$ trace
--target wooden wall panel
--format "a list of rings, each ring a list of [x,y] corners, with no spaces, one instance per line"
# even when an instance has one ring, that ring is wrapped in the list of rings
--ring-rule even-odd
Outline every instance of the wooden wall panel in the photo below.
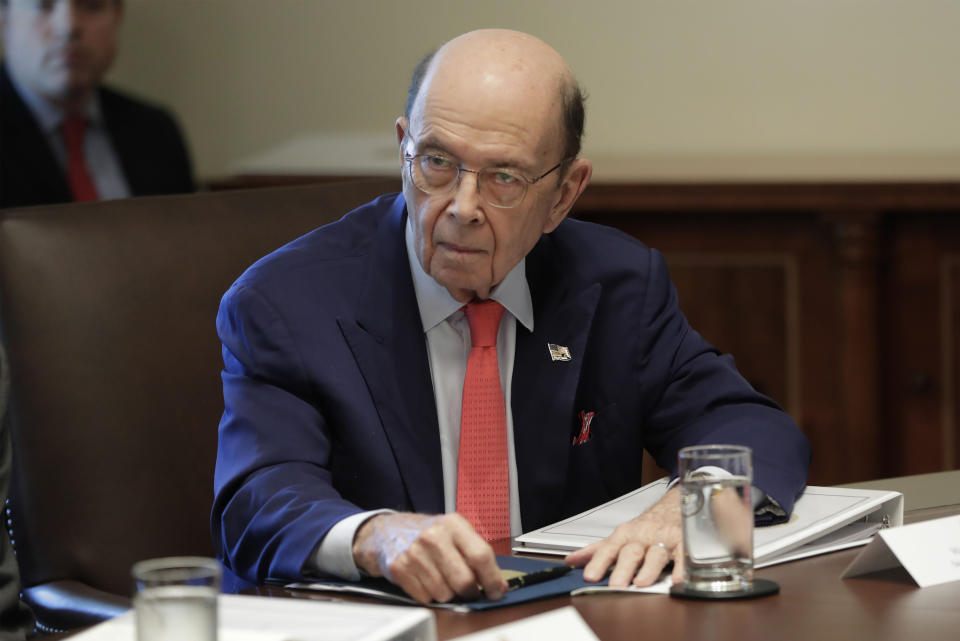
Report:
[[[941,406],[941,459],[939,469],[960,469],[960,388],[960,253],[949,253],[941,258],[941,304],[943,308],[941,315],[941,373],[944,383],[940,406]]]
[[[924,473],[960,467],[958,428],[960,371],[960,216],[954,211],[933,214],[891,217],[886,230],[881,323],[883,342],[883,392],[880,406],[884,411],[881,434],[884,439],[884,470],[891,474]]]

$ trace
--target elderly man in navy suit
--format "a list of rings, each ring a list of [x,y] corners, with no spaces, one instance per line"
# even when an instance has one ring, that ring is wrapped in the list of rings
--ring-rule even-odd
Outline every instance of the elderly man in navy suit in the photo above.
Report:
[[[191,162],[178,125],[166,111],[100,85],[117,53],[117,37],[124,10],[123,0],[0,0],[4,53],[0,77],[0,208],[194,191]]]
[[[350,578],[385,576],[422,602],[501,595],[506,588],[489,541],[543,526],[639,487],[642,449],[649,450],[661,466],[675,472],[678,449],[697,443],[743,443],[755,451],[755,486],[772,508],[788,513],[805,483],[810,453],[807,441],[787,415],[748,385],[732,364],[691,329],[681,312],[661,254],[614,230],[566,218],[591,177],[591,162],[579,156],[584,99],[564,60],[547,44],[525,33],[484,29],[455,38],[421,63],[414,75],[405,114],[395,122],[404,192],[382,197],[276,251],[254,265],[226,292],[216,324],[223,344],[225,410],[221,423],[211,528],[222,560],[237,573],[253,581],[324,574]],[[619,527],[609,538],[566,558],[596,581],[612,568],[611,585],[650,584],[671,559],[682,565],[679,499],[675,488],[648,512]]]

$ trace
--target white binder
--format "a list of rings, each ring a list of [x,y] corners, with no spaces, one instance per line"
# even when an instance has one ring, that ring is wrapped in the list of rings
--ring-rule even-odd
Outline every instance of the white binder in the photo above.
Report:
[[[782,524],[754,529],[754,567],[759,568],[800,558],[867,544],[880,528],[902,526],[904,505],[902,493],[893,491],[808,486],[796,502],[790,520]],[[519,536],[514,541],[513,551],[520,552],[563,555],[607,537],[616,526],[639,515],[659,500],[666,493],[668,481],[664,478],[577,515]]]

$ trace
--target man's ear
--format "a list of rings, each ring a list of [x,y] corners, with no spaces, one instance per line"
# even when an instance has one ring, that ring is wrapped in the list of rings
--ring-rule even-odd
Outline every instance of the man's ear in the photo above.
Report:
[[[395,123],[398,146],[398,155],[401,168],[401,173],[404,163],[404,143],[406,136],[406,132],[409,126],[407,120],[403,115],[397,119]]]
[[[588,159],[578,158],[572,161],[563,178],[552,207],[551,212],[543,233],[550,233],[563,221],[583,191],[589,183],[592,175],[592,163]]]
[[[409,126],[408,120],[404,115],[396,119],[396,129],[398,145],[400,146],[402,152],[402,147],[404,139],[406,136],[406,132]]]

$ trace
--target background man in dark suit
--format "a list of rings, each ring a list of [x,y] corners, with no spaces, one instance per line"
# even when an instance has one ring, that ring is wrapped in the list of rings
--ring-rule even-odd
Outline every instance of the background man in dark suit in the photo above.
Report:
[[[415,71],[405,114],[395,122],[404,193],[384,196],[272,253],[249,269],[225,294],[216,324],[223,344],[225,411],[221,422],[212,525],[219,556],[236,572],[253,581],[325,573],[350,578],[384,575],[423,602],[484,594],[495,600],[506,590],[488,540],[532,530],[639,487],[642,450],[649,449],[661,466],[675,472],[677,450],[698,443],[743,443],[755,450],[755,485],[787,514],[804,486],[810,453],[806,439],[776,404],[755,392],[732,364],[690,328],[681,312],[661,254],[614,230],[565,218],[591,177],[591,161],[579,157],[584,99],[564,60],[532,35],[485,29],[452,39]],[[567,558],[595,581],[612,567],[611,585],[650,584],[671,558],[682,565],[679,501],[676,487],[648,512],[619,527],[609,538]],[[505,438],[503,452],[483,462],[496,478],[478,513],[458,471],[476,468],[475,456],[493,452],[493,445],[463,448],[478,411],[503,420],[504,427],[488,432],[489,443]],[[467,403],[474,352],[495,348],[499,376],[486,402]],[[477,309],[499,309],[488,341],[472,347]],[[504,512],[483,511],[499,500]]]
[[[118,30],[124,10],[123,0],[0,0],[4,53],[0,76],[0,207],[6,207],[194,191],[194,184],[188,151],[176,122],[165,111],[99,85],[116,56]]]
[[[20,576],[19,571],[6,526],[0,533],[0,641],[11,641],[24,638],[33,627],[33,617],[29,610],[19,599],[20,587]],[[12,458],[10,438],[5,423],[7,396],[9,385],[9,379],[3,347],[0,344],[0,505],[5,503],[8,493],[11,474]]]

